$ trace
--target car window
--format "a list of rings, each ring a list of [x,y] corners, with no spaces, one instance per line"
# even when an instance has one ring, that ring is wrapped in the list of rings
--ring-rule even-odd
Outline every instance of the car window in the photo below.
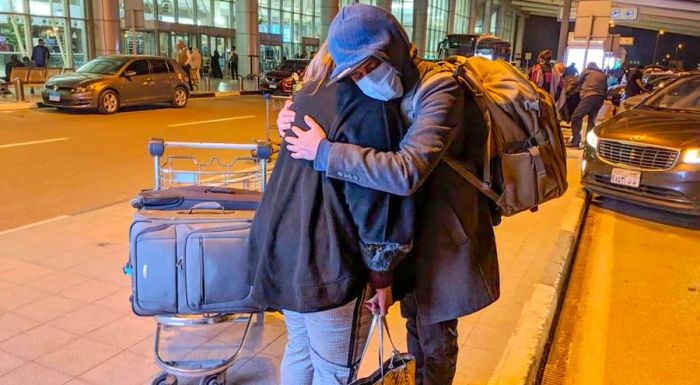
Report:
[[[126,59],[99,58],[90,61],[78,69],[76,72],[81,73],[109,74],[116,74],[119,70],[125,63]]]
[[[137,60],[128,65],[128,66],[125,71],[133,71],[138,75],[148,75],[149,73],[148,62],[145,60]]]
[[[151,65],[151,72],[155,74],[162,73],[168,73],[168,67],[165,60],[153,59],[155,60],[149,60],[149,61]]]
[[[679,80],[662,89],[651,97],[646,105],[657,108],[687,110],[700,111],[700,76],[694,76]]]

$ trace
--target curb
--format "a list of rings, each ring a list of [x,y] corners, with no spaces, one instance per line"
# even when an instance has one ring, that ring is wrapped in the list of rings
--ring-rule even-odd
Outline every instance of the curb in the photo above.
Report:
[[[588,198],[581,197],[579,192],[573,199],[564,216],[559,229],[559,234],[556,246],[552,254],[548,257],[548,261],[554,268],[548,269],[536,285],[533,295],[525,304],[516,328],[513,334],[508,341],[500,360],[492,373],[488,385],[531,385],[536,383],[539,369],[561,300],[565,292],[566,283],[570,274],[572,262],[583,226],[588,206]]]
[[[0,104],[0,111],[16,111],[34,109],[39,108],[39,103],[35,101],[29,102],[19,102],[4,104]]]

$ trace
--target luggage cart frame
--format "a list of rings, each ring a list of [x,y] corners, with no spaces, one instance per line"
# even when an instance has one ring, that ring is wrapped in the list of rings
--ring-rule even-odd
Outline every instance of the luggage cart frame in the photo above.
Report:
[[[233,365],[240,355],[249,333],[255,313],[220,313],[218,314],[184,315],[169,315],[155,316],[156,326],[154,353],[156,364],[164,371],[151,378],[151,385],[176,385],[179,377],[200,378],[199,385],[224,385],[226,381],[226,370]],[[183,159],[183,157],[167,158],[166,163],[162,162],[166,148],[233,150],[251,150],[251,156],[234,159],[232,163],[221,163],[219,158],[211,158],[205,165],[215,163],[222,168],[223,178],[215,184],[220,185],[228,185],[236,183],[245,183],[252,179],[259,184],[261,191],[265,190],[269,164],[273,151],[269,141],[261,141],[251,144],[192,142],[172,142],[156,138],[149,142],[149,152],[154,160],[154,168],[155,190],[161,189],[165,171],[172,178],[178,170],[172,169],[172,159]],[[224,359],[196,360],[177,360],[165,361],[161,355],[161,340],[163,329],[170,328],[212,325],[245,320],[245,327],[237,349],[234,353]],[[249,170],[237,171],[233,168],[239,159],[253,160],[258,163],[258,171],[253,172]],[[207,183],[199,178],[201,174],[211,175],[214,171],[203,171],[198,163],[193,162],[197,169],[186,171],[198,177],[191,181],[196,184]],[[257,324],[262,325],[264,321],[264,312],[258,312],[257,317]],[[165,164],[171,168],[164,168]]]

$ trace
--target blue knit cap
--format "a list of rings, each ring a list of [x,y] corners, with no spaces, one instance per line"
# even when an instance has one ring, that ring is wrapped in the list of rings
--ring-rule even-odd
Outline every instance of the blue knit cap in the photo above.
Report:
[[[338,80],[350,74],[366,60],[372,56],[388,63],[400,71],[401,63],[392,63],[392,58],[401,58],[406,56],[410,45],[409,40],[403,28],[392,14],[383,9],[362,3],[354,3],[341,9],[330,25],[327,40],[328,50],[336,65],[331,75],[331,81]]]

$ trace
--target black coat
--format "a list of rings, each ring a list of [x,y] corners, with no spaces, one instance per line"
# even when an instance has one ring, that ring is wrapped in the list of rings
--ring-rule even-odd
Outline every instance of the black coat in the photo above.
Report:
[[[380,271],[391,270],[410,249],[414,226],[414,198],[396,196],[327,177],[315,170],[311,162],[293,159],[283,145],[254,221],[249,244],[249,253],[252,268],[249,273],[254,298],[267,307],[303,312],[313,312],[338,307],[358,297],[368,281],[369,270]],[[310,114],[326,130],[329,140],[371,147],[381,151],[396,150],[405,132],[402,122],[398,102],[382,102],[366,97],[350,79],[329,86],[323,85],[317,89],[316,84],[307,84],[295,99],[296,125],[308,129],[302,118]]]

